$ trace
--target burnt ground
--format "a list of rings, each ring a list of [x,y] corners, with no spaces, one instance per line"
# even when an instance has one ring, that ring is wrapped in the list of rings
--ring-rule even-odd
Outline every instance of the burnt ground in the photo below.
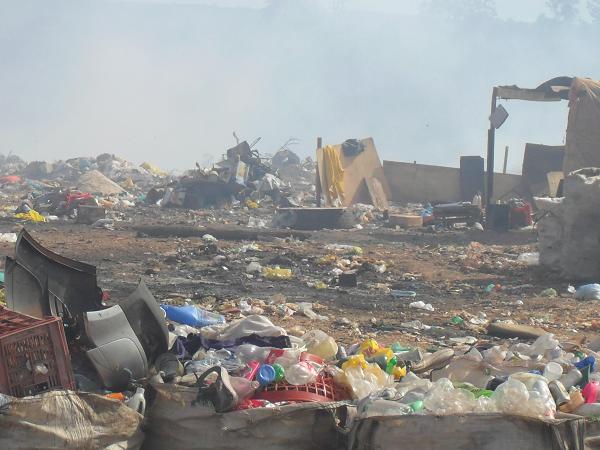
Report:
[[[133,290],[139,278],[144,280],[158,301],[182,302],[186,298],[213,310],[224,312],[229,320],[241,316],[237,308],[241,298],[251,299],[275,323],[296,333],[313,328],[319,328],[331,334],[338,342],[349,344],[370,335],[385,344],[398,341],[423,347],[448,345],[450,337],[473,336],[483,339],[493,339],[485,334],[485,321],[511,320],[516,323],[540,326],[562,337],[592,334],[596,327],[597,302],[578,302],[565,292],[569,282],[539,267],[529,267],[517,261],[518,254],[535,250],[536,235],[530,230],[502,234],[472,231],[456,231],[439,233],[398,231],[384,228],[340,231],[326,230],[313,232],[307,241],[267,238],[255,241],[256,246],[248,248],[249,242],[220,240],[211,246],[200,238],[158,238],[138,236],[132,226],[147,223],[198,224],[238,223],[234,215],[209,212],[194,213],[179,211],[156,214],[151,211],[137,211],[128,214],[128,222],[119,222],[116,230],[95,229],[90,226],[56,222],[26,226],[32,235],[45,246],[59,254],[97,266],[99,286],[110,293],[111,302],[117,302]],[[248,277],[245,269],[250,261],[257,261],[263,266],[278,266],[292,269],[293,275],[290,280],[268,280],[260,276]],[[331,271],[341,259],[358,269],[358,287],[346,289],[336,287]],[[278,304],[287,303],[292,309],[297,302],[313,302],[318,313],[327,316],[330,320],[312,320],[299,313],[284,318]],[[326,250],[326,244],[358,245],[364,250],[360,257]],[[415,299],[391,297],[390,289],[411,290],[418,293]],[[401,324],[416,320],[439,327],[426,330],[416,330]],[[434,312],[410,308],[408,303],[419,300],[433,304]],[[539,293],[550,286],[563,295],[557,298],[540,298]],[[0,255],[12,255],[15,244],[0,243]],[[2,222],[0,232],[19,230],[19,224]],[[451,318],[458,315],[465,319],[465,325],[451,324]],[[484,288],[492,282],[497,287],[488,294]],[[383,274],[375,269],[383,263],[387,267]],[[217,263],[213,260],[219,255],[227,257]]]

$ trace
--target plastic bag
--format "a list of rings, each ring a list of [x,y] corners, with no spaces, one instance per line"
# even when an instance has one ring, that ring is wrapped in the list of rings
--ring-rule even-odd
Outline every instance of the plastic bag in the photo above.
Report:
[[[600,300],[600,284],[594,283],[596,284],[590,284],[584,285],[578,288],[575,293],[575,299],[582,300]]]
[[[519,255],[517,259],[517,261],[522,262],[529,266],[535,266],[539,265],[540,260],[540,256],[538,252],[533,252],[529,253],[524,253]]]

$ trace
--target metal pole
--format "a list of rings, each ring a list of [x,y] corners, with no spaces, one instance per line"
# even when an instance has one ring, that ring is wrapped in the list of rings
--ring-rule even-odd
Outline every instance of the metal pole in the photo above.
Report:
[[[492,203],[494,180],[494,163],[495,129],[490,121],[490,127],[488,131],[487,160],[487,178],[486,201],[486,206]],[[491,104],[491,113],[492,115],[496,108],[497,94],[497,89],[495,86],[493,89]]]
[[[507,163],[509,151],[509,146],[505,146],[504,162],[503,167],[503,174],[506,174],[507,172]]]

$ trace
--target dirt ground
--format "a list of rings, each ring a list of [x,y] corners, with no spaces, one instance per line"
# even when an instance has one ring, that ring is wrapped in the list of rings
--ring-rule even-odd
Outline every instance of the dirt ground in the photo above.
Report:
[[[374,337],[383,344],[395,342],[427,348],[452,345],[450,338],[473,336],[481,341],[495,339],[485,334],[486,323],[497,320],[511,320],[516,323],[539,326],[562,337],[592,335],[596,328],[596,303],[575,301],[567,291],[568,282],[538,267],[531,267],[517,261],[518,254],[535,250],[536,234],[530,230],[500,234],[476,231],[427,232],[419,231],[399,231],[383,228],[341,231],[326,230],[313,232],[307,241],[267,238],[256,240],[248,249],[249,242],[221,240],[209,245],[201,238],[156,238],[139,236],[133,228],[135,224],[160,223],[189,223],[189,213],[173,212],[172,216],[149,220],[147,216],[133,217],[129,223],[115,230],[94,229],[89,226],[56,222],[26,226],[34,237],[54,252],[98,266],[98,285],[110,294],[110,302],[117,302],[133,290],[139,278],[143,279],[159,302],[181,303],[186,299],[210,309],[223,312],[229,320],[240,317],[239,304],[241,298],[260,308],[273,322],[297,333],[314,328],[323,329],[341,343],[350,344],[366,337]],[[278,266],[292,269],[292,278],[288,280],[268,280],[261,276],[246,275],[246,268],[253,260],[264,266]],[[341,262],[343,268],[354,267],[358,269],[358,286],[354,288],[338,288],[331,270]],[[311,302],[318,314],[326,316],[327,320],[310,319],[299,312],[284,318],[278,305],[286,303],[293,308],[298,302]],[[326,248],[327,244],[347,244],[362,247],[362,256],[337,253]],[[417,292],[416,298],[394,298],[389,290],[408,290]],[[433,305],[434,312],[409,307],[409,303],[420,300]],[[550,286],[560,294],[557,298],[540,297],[539,293]],[[1,255],[13,255],[15,244],[1,243]],[[6,222],[0,225],[1,232],[17,231],[19,226]],[[433,328],[418,330],[406,323],[416,320]],[[454,316],[459,316],[466,321],[462,324],[451,323]],[[484,288],[494,283],[494,290],[488,293]],[[193,220],[200,225],[206,224],[197,217]]]

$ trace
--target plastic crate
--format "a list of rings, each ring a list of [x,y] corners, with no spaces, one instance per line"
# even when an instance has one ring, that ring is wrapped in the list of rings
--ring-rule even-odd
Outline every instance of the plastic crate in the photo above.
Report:
[[[61,319],[57,317],[35,318],[0,307],[0,393],[18,397],[28,396],[55,389],[74,389],[75,385],[68,348]]]
[[[346,400],[350,398],[347,392],[343,389],[338,388],[334,383],[332,376],[326,373],[323,373],[318,375],[314,382],[301,385],[292,385],[285,381],[275,383],[265,386],[263,391],[256,392],[252,399],[266,400],[272,402],[283,402],[287,401],[306,402],[328,402]]]

